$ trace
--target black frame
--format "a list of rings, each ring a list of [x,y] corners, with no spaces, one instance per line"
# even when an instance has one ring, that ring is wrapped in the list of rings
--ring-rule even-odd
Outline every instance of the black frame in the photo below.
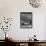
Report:
[[[20,28],[32,28],[32,12],[20,12]]]

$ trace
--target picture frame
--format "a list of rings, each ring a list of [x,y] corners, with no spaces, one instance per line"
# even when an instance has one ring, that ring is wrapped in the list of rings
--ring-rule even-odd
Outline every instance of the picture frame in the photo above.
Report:
[[[32,28],[32,12],[20,12],[20,28]]]

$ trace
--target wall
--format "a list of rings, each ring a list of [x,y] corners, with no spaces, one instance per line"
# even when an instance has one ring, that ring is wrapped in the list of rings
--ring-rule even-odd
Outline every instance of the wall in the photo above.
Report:
[[[44,40],[45,38],[45,34],[46,34],[45,32],[46,28],[45,30],[46,25],[45,27],[45,20],[46,22],[45,18],[46,14],[45,11],[46,13],[46,8],[42,7],[38,8],[35,8],[31,7],[28,0],[0,0],[0,17],[5,17],[3,16],[9,17],[13,17],[13,20],[12,25],[10,31],[7,32],[9,33],[18,40],[26,40],[30,38],[28,37],[32,37],[35,33],[36,34],[38,39],[40,40]],[[20,12],[32,12],[33,14],[33,19],[32,22],[33,20],[33,25],[32,29],[20,29]],[[3,35],[1,33],[5,34],[1,31],[0,35]],[[4,37],[0,36],[0,40],[1,39]]]

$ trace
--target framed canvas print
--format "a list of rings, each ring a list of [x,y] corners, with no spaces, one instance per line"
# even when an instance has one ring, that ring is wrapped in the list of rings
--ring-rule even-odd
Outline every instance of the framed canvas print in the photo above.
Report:
[[[32,28],[32,12],[20,12],[20,28]]]

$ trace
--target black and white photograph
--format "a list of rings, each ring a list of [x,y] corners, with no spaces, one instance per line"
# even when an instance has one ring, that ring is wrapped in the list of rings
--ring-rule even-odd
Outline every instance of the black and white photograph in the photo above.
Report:
[[[32,12],[20,12],[20,28],[32,28]]]

